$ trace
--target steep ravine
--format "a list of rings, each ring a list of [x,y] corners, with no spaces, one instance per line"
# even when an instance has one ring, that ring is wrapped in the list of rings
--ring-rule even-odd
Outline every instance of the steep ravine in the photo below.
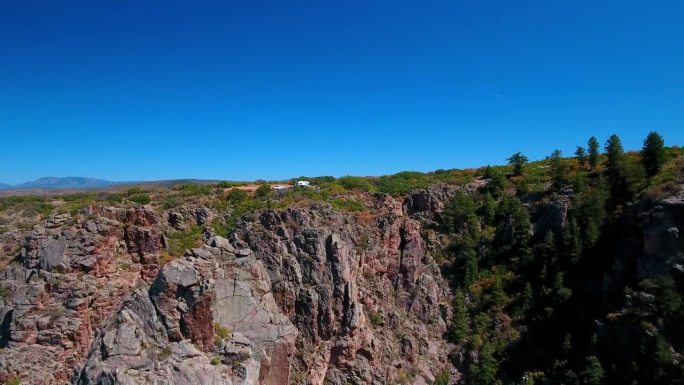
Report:
[[[93,207],[74,218],[67,215],[52,217],[23,236],[20,255],[1,273],[3,279],[0,381],[19,374],[23,384],[324,384],[379,384],[407,382],[430,385],[439,371],[450,370],[447,353],[452,349],[443,338],[450,318],[450,289],[441,276],[419,218],[427,211],[438,210],[448,192],[400,202],[386,195],[373,196],[369,212],[353,214],[332,209],[329,205],[262,211],[249,220],[240,221],[229,239],[214,235],[211,228],[205,228],[204,244],[159,267],[173,225],[178,226],[179,216],[149,207],[136,209]],[[204,222],[206,215],[218,214],[199,207],[200,215],[182,220]]]

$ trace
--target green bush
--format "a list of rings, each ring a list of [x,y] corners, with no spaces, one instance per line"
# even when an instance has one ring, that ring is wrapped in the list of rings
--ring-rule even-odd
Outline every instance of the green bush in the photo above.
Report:
[[[203,184],[183,184],[175,187],[175,190],[179,191],[182,196],[189,197],[194,196],[207,195],[211,194],[212,190],[210,186]]]
[[[366,178],[350,176],[346,176],[338,179],[336,182],[348,190],[352,190],[368,192],[376,190],[375,186]]]
[[[198,247],[201,243],[202,231],[201,227],[194,227],[187,230],[173,233],[169,235],[168,240],[169,250],[169,254],[174,257],[181,256],[186,250]]]
[[[434,385],[449,385],[450,381],[450,376],[449,371],[445,369],[445,370],[440,371],[437,375],[434,382]]]
[[[10,197],[0,198],[0,211],[4,211],[11,208],[17,211],[22,211],[27,215],[39,214],[45,216],[51,213],[54,208],[50,203],[48,203],[44,197],[34,196],[14,196]]]
[[[263,199],[268,197],[272,195],[272,191],[270,185],[266,184],[261,184],[263,185],[259,186],[255,192],[255,196],[258,198]]]
[[[134,194],[129,196],[128,199],[130,201],[138,204],[143,205],[149,204],[151,200],[149,196],[146,194],[140,193],[138,194]]]
[[[421,188],[425,188],[436,181],[425,173],[405,171],[407,172],[401,172],[393,175],[383,176],[377,179],[376,184],[380,191],[386,193],[393,195],[400,195],[405,194],[414,189]]]
[[[348,199],[338,198],[332,200],[332,206],[337,209],[346,211],[357,212],[361,212],[367,210],[366,206],[361,202],[357,200],[353,199]]]
[[[166,360],[171,355],[172,351],[172,349],[168,346],[167,346],[156,354],[159,360]]]

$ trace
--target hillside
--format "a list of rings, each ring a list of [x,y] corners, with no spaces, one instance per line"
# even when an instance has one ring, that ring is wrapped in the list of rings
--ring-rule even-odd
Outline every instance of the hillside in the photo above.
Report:
[[[18,190],[45,189],[83,189],[105,187],[116,183],[101,179],[78,177],[44,177],[36,180],[15,185],[10,185],[4,183],[0,184],[0,189],[7,190],[13,189]]]
[[[642,152],[624,152],[617,137],[611,137],[600,154],[594,141],[571,158],[554,151],[547,159],[530,163],[520,152],[509,159],[509,165],[422,173],[407,172],[378,178],[332,177],[308,178],[312,186],[274,190],[266,183],[249,192],[229,182],[130,187],[116,191],[86,191],[73,194],[0,197],[0,381],[16,384],[424,384],[684,384],[684,244],[679,234],[684,230],[684,154],[680,148],[658,146],[650,135]]]

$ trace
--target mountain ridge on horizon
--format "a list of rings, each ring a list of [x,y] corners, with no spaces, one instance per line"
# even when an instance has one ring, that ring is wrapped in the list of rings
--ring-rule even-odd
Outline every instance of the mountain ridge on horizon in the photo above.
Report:
[[[14,189],[18,190],[33,189],[44,189],[83,188],[88,188],[105,187],[123,182],[114,182],[99,178],[81,177],[69,176],[67,177],[42,177],[35,180],[14,185],[5,183],[0,183],[0,190],[9,190]]]

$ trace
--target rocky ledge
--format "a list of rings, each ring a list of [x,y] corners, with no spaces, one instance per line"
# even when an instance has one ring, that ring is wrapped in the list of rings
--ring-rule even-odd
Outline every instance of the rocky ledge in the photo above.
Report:
[[[149,207],[134,209],[93,207],[81,215],[53,217],[23,235],[20,254],[2,273],[2,295],[0,299],[0,382],[19,375],[23,384],[340,384],[384,384],[409,378],[415,384],[431,384],[439,371],[450,368],[446,352],[451,351],[444,338],[451,311],[449,290],[432,255],[434,237],[423,226],[426,211],[444,207],[438,199],[454,195],[448,190],[434,196],[423,191],[401,203],[388,196],[376,196],[371,210],[357,215],[334,210],[328,205],[259,212],[252,220],[241,220],[229,238],[219,237],[207,226],[202,245],[186,251],[181,257],[168,261],[166,234],[181,228],[179,213],[166,213]],[[214,213],[202,207],[196,221],[203,226]]]

